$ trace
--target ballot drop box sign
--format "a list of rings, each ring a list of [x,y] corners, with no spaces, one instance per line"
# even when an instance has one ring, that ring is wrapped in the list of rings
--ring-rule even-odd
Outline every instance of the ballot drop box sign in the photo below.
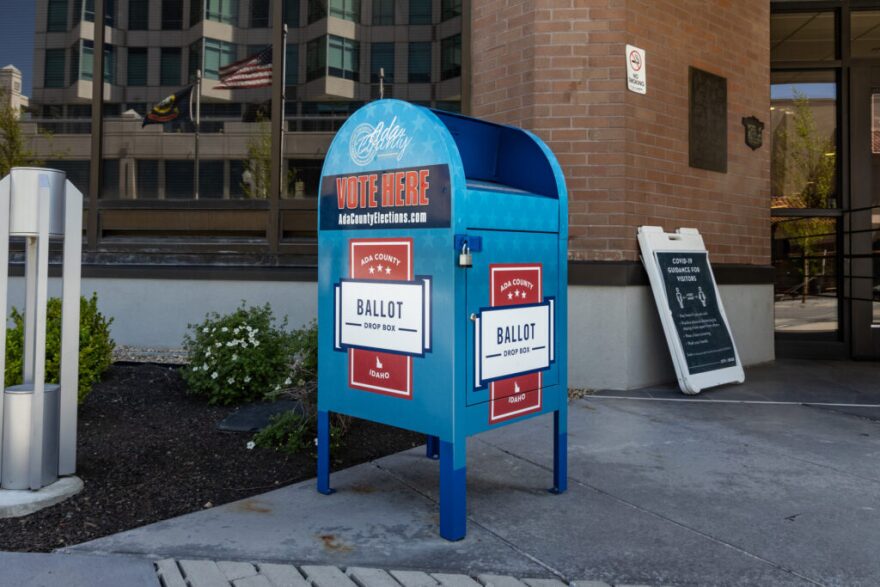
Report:
[[[553,489],[565,490],[565,423],[567,392],[566,288],[567,278],[567,195],[561,170],[553,154],[538,138],[524,130],[430,109],[395,100],[377,100],[356,111],[337,133],[326,156],[318,202],[319,448],[318,490],[329,494],[329,414],[339,413],[425,433],[428,456],[440,459],[441,535],[452,540],[464,537],[465,444],[468,436],[544,414],[554,415],[554,434],[544,440],[554,457]]]

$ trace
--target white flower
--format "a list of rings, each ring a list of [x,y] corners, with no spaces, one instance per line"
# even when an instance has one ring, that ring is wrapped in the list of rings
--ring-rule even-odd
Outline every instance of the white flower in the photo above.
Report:
[[[203,363],[202,369],[206,371],[209,369],[207,368],[209,368],[207,363]]]
[[[290,385],[292,382],[291,378],[289,377],[287,377],[284,382],[284,385]]]
[[[249,450],[250,450],[254,449],[256,445],[254,441],[250,441],[246,444],[246,448]]]
[[[259,329],[253,329],[252,333],[255,335],[256,334],[259,332]]]
[[[239,333],[240,329],[241,328],[237,327],[233,329],[233,334],[237,335]]]
[[[204,327],[202,331],[204,333],[209,333],[209,329],[208,327]]]
[[[218,341],[218,342],[215,343],[215,346],[216,348],[220,348],[222,345],[222,343]]]
[[[216,379],[218,376],[218,372],[214,371],[211,376],[212,379]]]
[[[257,340],[253,341],[253,345],[256,347],[260,345],[259,341],[255,341]]]
[[[227,347],[232,347],[236,345],[237,343],[237,341],[233,340],[232,341],[228,341],[226,344]]]
[[[246,376],[243,378],[244,383],[249,383],[251,381],[251,377],[248,375]]]
[[[317,448],[318,444],[318,439],[316,436],[314,439],[314,444]]]
[[[224,327],[221,328],[221,332],[224,332],[222,333],[228,332],[228,328],[224,326]]]
[[[238,355],[234,353],[231,358],[234,361],[236,361],[238,357]]]
[[[211,356],[211,352],[209,348],[206,352],[205,357],[206,358],[212,357]]]
[[[234,377],[231,377],[227,378],[227,383],[231,385],[232,384],[233,384],[235,380]]]

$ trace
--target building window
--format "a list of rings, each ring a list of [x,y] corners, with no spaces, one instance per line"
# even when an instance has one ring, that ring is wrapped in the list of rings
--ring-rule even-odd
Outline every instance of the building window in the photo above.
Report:
[[[445,21],[455,17],[461,15],[462,11],[462,0],[442,0],[441,9],[441,20]]]
[[[298,84],[298,44],[289,44],[286,46],[285,67],[285,85],[289,86]]]
[[[299,0],[284,0],[283,7],[283,22],[288,25],[288,27],[300,27],[300,4]]]
[[[394,0],[373,0],[372,7],[372,25],[394,25]]]
[[[205,18],[208,20],[227,24],[236,25],[238,20],[238,0],[207,0],[206,5]]]
[[[85,0],[83,9],[83,13],[82,18],[87,22],[94,22],[94,0]]]
[[[205,15],[205,0],[190,0],[189,23],[189,28],[202,21]]]
[[[198,40],[189,46],[188,57],[188,76],[190,83],[194,82],[198,70],[202,69],[202,60],[201,56],[202,46],[202,40]]]
[[[113,46],[105,43],[104,56],[104,66],[103,79],[105,83],[114,84],[115,82],[115,51]]]
[[[146,86],[148,77],[147,64],[147,48],[128,48],[127,76],[127,84],[130,86]]]
[[[204,69],[203,76],[208,79],[219,79],[219,70],[223,67],[235,61],[237,57],[237,49],[235,44],[208,38],[206,37],[204,47]]]
[[[329,75],[355,81],[359,81],[359,42],[347,38],[329,35],[328,59],[327,57]]]
[[[67,0],[49,0],[48,6],[47,23],[47,32],[63,32],[67,30],[67,16],[68,4]]]
[[[460,77],[461,73],[461,61],[462,57],[461,44],[461,34],[456,35],[442,40],[441,45],[441,80]]]
[[[89,40],[82,40],[80,42],[78,79],[90,81],[93,79],[94,57],[93,59],[94,52],[93,41]]]
[[[431,79],[431,42],[416,42],[414,43],[409,43],[408,58],[408,81],[411,83],[430,83]]]
[[[149,21],[149,0],[129,0],[128,9],[129,9],[128,18],[128,30],[147,30]]]
[[[836,59],[835,14],[831,12],[786,12],[771,15],[770,29],[771,61],[778,62],[801,61],[826,61]]]
[[[347,20],[358,23],[360,22],[360,8],[361,0],[329,0],[329,12],[331,16]]]
[[[308,23],[311,24],[326,17],[327,13],[326,0],[308,0]]]
[[[194,162],[191,160],[165,160],[165,199],[192,199],[194,192]]]
[[[65,84],[65,57],[66,49],[47,49],[45,55],[44,83],[44,87],[49,88],[63,88]]]
[[[77,41],[70,47],[70,63],[69,76],[70,84],[75,83],[80,77],[80,63],[81,41]]]
[[[161,8],[161,26],[162,30],[180,30],[183,26],[183,5],[182,0],[162,0]]]
[[[159,196],[159,160],[153,159],[140,159],[136,161],[136,185],[137,199],[157,199]]]
[[[394,79],[394,59],[395,47],[394,43],[373,43],[371,46],[371,83],[378,83],[380,78],[380,70],[384,68],[384,79],[385,83],[393,83]]]
[[[325,36],[310,40],[307,45],[307,81],[311,81],[326,76],[326,51],[327,37]]]
[[[181,84],[181,57],[182,53],[180,48],[172,47],[161,47],[160,64],[160,85],[165,86],[176,86]]]
[[[250,5],[250,28],[266,28],[269,26],[270,16],[270,5],[269,0],[251,0]]]
[[[201,160],[199,163],[199,199],[223,199],[224,193],[224,179],[225,173],[223,160]]]
[[[100,198],[105,199],[120,199],[120,193],[119,189],[120,159],[111,159],[103,158],[102,175],[102,182],[100,188]]]
[[[432,0],[409,0],[409,24],[414,25],[432,24]]]
[[[875,58],[880,50],[880,15],[880,11],[874,10],[870,11],[853,11],[850,16],[851,30],[851,58]]]
[[[88,22],[94,22],[95,16],[95,9],[94,11],[95,0],[77,0],[74,6],[77,13],[81,11],[81,15],[82,19]],[[105,16],[104,20],[106,26],[114,27],[115,17],[116,0],[104,0],[104,4]],[[76,22],[79,22],[78,14],[75,18]]]

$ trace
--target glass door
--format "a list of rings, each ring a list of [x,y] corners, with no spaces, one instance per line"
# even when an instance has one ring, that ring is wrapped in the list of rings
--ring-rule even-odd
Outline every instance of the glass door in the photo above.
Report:
[[[880,65],[867,65],[852,68],[850,128],[851,136],[851,205],[845,217],[845,244],[847,251],[846,283],[847,295],[851,310],[852,354],[854,358],[880,359]]]
[[[840,207],[838,172],[838,92],[837,73],[832,70],[774,71],[771,78],[771,213],[772,259],[775,270],[775,326],[777,337],[805,339],[838,340],[841,334],[839,235]]]

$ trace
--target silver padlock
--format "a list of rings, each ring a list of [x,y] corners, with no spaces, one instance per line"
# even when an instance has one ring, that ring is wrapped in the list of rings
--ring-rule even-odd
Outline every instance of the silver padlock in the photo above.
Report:
[[[473,261],[472,255],[470,251],[469,247],[466,241],[462,245],[461,252],[459,256],[459,266],[467,268],[472,267]]]

